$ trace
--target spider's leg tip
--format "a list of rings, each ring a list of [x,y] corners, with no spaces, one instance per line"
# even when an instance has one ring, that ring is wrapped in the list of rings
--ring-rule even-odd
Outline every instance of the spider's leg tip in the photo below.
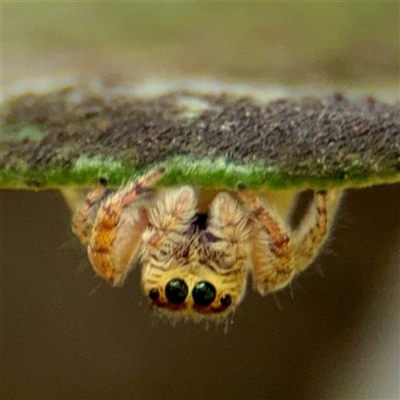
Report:
[[[163,166],[159,167],[158,166],[158,170],[160,173],[164,173],[166,170],[167,169]]]
[[[103,177],[101,177],[98,179],[98,183],[103,186],[106,186],[108,182],[107,178]]]
[[[247,186],[243,183],[241,182],[237,184],[237,189],[240,191],[246,190],[247,188]]]

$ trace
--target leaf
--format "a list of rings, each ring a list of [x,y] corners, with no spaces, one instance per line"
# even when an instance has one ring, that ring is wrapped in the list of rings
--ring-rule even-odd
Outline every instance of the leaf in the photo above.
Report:
[[[0,168],[1,187],[43,189],[93,185],[99,177],[106,177],[111,185],[120,185],[156,164],[165,165],[166,173],[161,185],[189,184],[212,189],[234,189],[240,181],[255,190],[302,188],[359,187],[400,181],[400,111],[399,102],[363,95],[331,93],[319,90],[300,91],[257,85],[224,84],[219,82],[187,80],[183,81],[158,81],[121,85],[108,85],[95,81],[85,84],[74,83],[58,85],[52,81],[44,82],[41,90],[25,90],[17,95],[10,96],[2,103],[2,134]]]

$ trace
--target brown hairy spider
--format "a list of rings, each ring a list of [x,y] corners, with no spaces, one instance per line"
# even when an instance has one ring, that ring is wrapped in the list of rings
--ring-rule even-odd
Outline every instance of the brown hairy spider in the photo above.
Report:
[[[142,286],[147,297],[155,309],[167,311],[177,316],[223,318],[233,312],[242,300],[246,290],[247,275],[252,274],[255,289],[262,295],[282,289],[313,261],[327,237],[341,194],[339,189],[314,192],[312,201],[299,227],[293,230],[289,229],[281,216],[274,212],[263,197],[254,193],[240,183],[236,192],[197,193],[193,187],[187,186],[154,190],[148,190],[163,176],[164,168],[156,168],[116,191],[108,191],[104,179],[88,194],[85,201],[74,215],[72,225],[73,231],[87,248],[90,261],[97,274],[113,285],[121,285],[138,258],[142,267]]]

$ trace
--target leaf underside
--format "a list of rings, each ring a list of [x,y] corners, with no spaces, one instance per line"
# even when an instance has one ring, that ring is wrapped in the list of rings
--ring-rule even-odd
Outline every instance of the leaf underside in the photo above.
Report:
[[[11,96],[3,102],[0,171],[1,187],[41,189],[77,186],[92,186],[99,177],[106,177],[112,186],[120,185],[155,165],[166,166],[166,174],[160,184],[164,186],[188,184],[211,189],[234,189],[240,181],[254,190],[344,187],[360,187],[400,181],[400,109],[398,101],[386,101],[368,96],[343,95],[336,93],[308,93],[265,86],[223,84],[203,81],[161,82],[156,81],[120,86],[107,85],[96,82],[58,86],[51,84],[43,91],[25,90],[22,94]]]

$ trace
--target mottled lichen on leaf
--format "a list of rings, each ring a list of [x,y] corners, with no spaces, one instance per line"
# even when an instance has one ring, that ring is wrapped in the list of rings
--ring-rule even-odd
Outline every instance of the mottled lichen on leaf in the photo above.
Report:
[[[327,91],[297,91],[268,86],[239,85],[189,80],[108,86],[99,82],[52,87],[42,93],[33,91],[8,97],[3,104],[3,131],[0,170],[2,187],[24,187],[43,188],[73,186],[92,186],[99,176],[106,176],[111,185],[117,186],[157,164],[163,164],[168,168],[161,185],[191,184],[199,187],[219,189],[234,189],[239,181],[256,190],[298,188],[357,187],[398,181],[400,177],[400,114],[398,102],[377,100],[365,95],[343,95]]]

